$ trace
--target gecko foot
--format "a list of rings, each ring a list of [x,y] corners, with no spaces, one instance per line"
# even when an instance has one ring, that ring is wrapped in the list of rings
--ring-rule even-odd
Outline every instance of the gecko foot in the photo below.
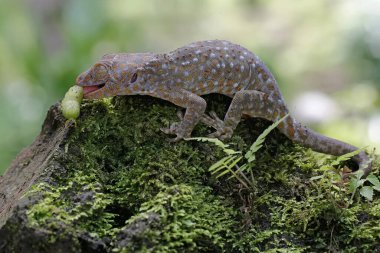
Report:
[[[177,110],[177,114],[176,112],[177,116],[181,122],[182,122],[184,118],[184,114],[182,110]]]
[[[169,142],[177,142],[184,138],[191,136],[189,134],[189,136],[185,134],[185,133],[182,129],[181,124],[182,126],[181,122],[175,122],[170,125],[170,127],[164,128],[160,128],[160,130],[166,134],[175,135],[177,136],[174,138],[169,139]]]
[[[232,128],[225,125],[224,121],[220,119],[214,111],[211,111],[209,116],[205,114],[202,117],[201,121],[205,124],[217,130],[215,132],[208,135],[209,138],[217,138],[221,140],[230,139],[233,133],[233,129]]]
[[[221,128],[214,132],[208,135],[209,138],[217,138],[221,140],[223,140],[230,139],[233,133],[233,132],[232,128],[226,127],[222,128]]]
[[[210,116],[206,114],[203,115],[201,119],[202,122],[208,126],[215,128],[213,129],[218,129],[224,126],[224,122],[220,119],[214,111],[211,111],[210,114]]]
[[[162,128],[159,129],[166,134],[175,135],[177,136],[175,138],[171,138],[170,137],[169,142],[177,142],[182,139],[185,138],[184,132],[180,130],[181,128],[181,124],[183,120],[184,116],[183,112],[181,110],[177,110],[177,115],[180,120],[180,122],[175,122],[170,125],[170,127]]]

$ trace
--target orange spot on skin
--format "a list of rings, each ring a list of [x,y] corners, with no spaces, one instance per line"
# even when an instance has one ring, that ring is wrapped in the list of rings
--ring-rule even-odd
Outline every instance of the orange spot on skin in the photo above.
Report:
[[[115,74],[119,68],[120,69],[119,65],[115,64],[112,66],[112,69]]]
[[[291,117],[287,117],[286,120],[287,124],[290,126],[294,125],[293,124],[293,119],[292,121]]]
[[[134,85],[133,87],[133,91],[137,91],[141,90],[139,86],[138,85]]]
[[[280,119],[278,117],[278,112],[276,109],[273,114],[275,120],[276,120]]]
[[[204,85],[206,89],[207,87],[208,89],[211,90],[214,88],[214,82],[213,81],[208,81],[206,86],[206,84]]]
[[[172,101],[173,103],[177,105],[181,105],[185,103],[183,102],[187,100],[183,100],[176,96],[175,96],[173,100]]]
[[[202,86],[199,90],[201,94],[204,94],[208,92],[209,90],[208,86],[207,85],[203,85],[205,86]]]
[[[224,92],[225,90],[225,94],[232,94],[232,88],[234,87],[230,86],[226,86],[228,87],[225,87]]]
[[[125,68],[127,65],[124,63],[120,63],[118,67],[118,68],[122,69],[126,69]]]
[[[295,131],[293,127],[293,126],[288,125],[288,132],[289,136],[291,139],[295,137],[294,136]]]

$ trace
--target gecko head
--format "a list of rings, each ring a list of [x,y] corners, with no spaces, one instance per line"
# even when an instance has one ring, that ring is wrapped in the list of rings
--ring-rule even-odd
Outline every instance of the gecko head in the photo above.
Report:
[[[109,64],[107,62],[99,61],[89,69],[78,76],[76,80],[76,84],[83,87],[84,93],[84,98],[88,98],[93,99],[105,97],[113,95],[107,92],[108,88],[111,84],[112,80],[111,79]]]
[[[139,67],[137,64],[123,60],[114,59],[109,59],[111,55],[107,55],[89,69],[78,76],[76,80],[76,85],[84,87],[84,98],[91,99],[95,99],[120,95],[124,95],[135,94],[134,90],[138,90],[140,81],[139,74]]]

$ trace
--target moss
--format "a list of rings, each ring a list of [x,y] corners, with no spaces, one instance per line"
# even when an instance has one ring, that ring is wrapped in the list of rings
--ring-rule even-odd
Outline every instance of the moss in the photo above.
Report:
[[[118,237],[117,246],[122,250],[116,252],[148,252],[154,250],[154,252],[216,252],[225,250],[230,245],[225,245],[227,241],[232,239],[233,233],[232,229],[238,226],[236,219],[237,212],[230,206],[223,205],[223,201],[220,197],[216,197],[211,194],[212,189],[205,187],[193,187],[183,184],[170,186],[162,186],[163,189],[154,197],[141,205],[138,213],[130,218],[122,229]],[[142,230],[140,225],[137,230],[135,224],[143,223],[151,223]],[[148,220],[154,220],[154,222],[148,222]]]
[[[112,225],[115,215],[105,209],[112,203],[112,199],[109,195],[104,193],[102,187],[97,181],[96,175],[92,174],[85,175],[83,172],[77,172],[66,185],[56,187],[45,183],[41,183],[33,187],[30,194],[43,192],[43,200],[35,204],[29,209],[27,213],[31,226],[42,225],[52,231],[59,230],[63,227],[69,229],[68,233],[83,233],[89,231],[91,236],[97,238],[103,237],[112,233]],[[57,239],[53,233],[49,240],[54,241]],[[71,230],[73,225],[76,230]]]
[[[176,107],[166,102],[148,97],[125,97],[84,103],[76,127],[65,147],[65,152],[60,161],[66,167],[65,174],[52,175],[52,180],[34,186],[29,195],[40,195],[39,200],[30,207],[27,215],[30,228],[43,229],[50,239],[45,244],[55,244],[70,236],[74,246],[73,252],[95,252],[84,248],[84,242],[95,242],[102,245],[97,252],[212,252],[324,252],[328,251],[361,252],[380,250],[378,243],[379,237],[380,200],[377,192],[372,202],[368,202],[359,196],[355,197],[353,203],[349,204],[350,194],[346,183],[328,175],[318,180],[310,180],[312,176],[321,175],[325,171],[316,169],[329,164],[329,160],[293,144],[277,131],[271,133],[257,157],[253,172],[254,188],[249,190],[245,189],[234,180],[217,179],[209,174],[208,167],[223,156],[222,151],[210,144],[190,141],[171,143],[167,141],[168,136],[161,132],[160,128],[176,120]],[[247,150],[254,140],[268,125],[267,121],[250,119],[240,124],[231,142],[232,149]],[[211,96],[209,107],[221,115],[226,109],[227,102],[220,96]],[[195,129],[193,136],[205,136],[210,130],[200,124]],[[374,174],[378,175],[380,165],[376,159]]]

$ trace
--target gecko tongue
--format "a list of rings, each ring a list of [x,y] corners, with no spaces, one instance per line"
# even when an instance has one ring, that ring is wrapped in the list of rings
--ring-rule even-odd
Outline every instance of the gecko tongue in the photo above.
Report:
[[[83,88],[84,94],[87,94],[91,92],[99,89],[99,86],[93,85],[95,86],[84,86]]]

